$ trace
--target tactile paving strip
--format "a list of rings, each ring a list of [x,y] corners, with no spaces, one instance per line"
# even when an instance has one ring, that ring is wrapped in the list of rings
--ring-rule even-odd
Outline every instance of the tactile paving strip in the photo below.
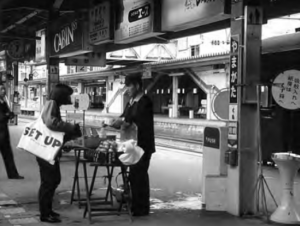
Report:
[[[12,224],[14,225],[18,224],[22,225],[23,224],[32,224],[39,223],[39,221],[35,218],[32,217],[28,218],[23,218],[15,219],[11,219],[7,220]]]
[[[15,214],[25,213],[25,209],[23,208],[6,208],[4,209],[0,209],[0,213],[4,215],[8,215]]]

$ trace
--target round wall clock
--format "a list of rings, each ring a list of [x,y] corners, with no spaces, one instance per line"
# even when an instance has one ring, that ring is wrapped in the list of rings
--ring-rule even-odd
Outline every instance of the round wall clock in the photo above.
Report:
[[[22,44],[21,40],[15,40],[11,42],[10,42],[8,46],[7,51],[8,55],[13,59],[19,59],[23,57],[24,53],[23,42]]]

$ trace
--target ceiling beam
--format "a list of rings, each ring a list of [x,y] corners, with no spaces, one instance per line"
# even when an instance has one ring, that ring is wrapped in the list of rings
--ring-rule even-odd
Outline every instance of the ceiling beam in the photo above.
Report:
[[[59,10],[60,9],[62,4],[64,0],[55,0],[54,5],[53,3],[53,7],[55,10]]]
[[[42,11],[40,10],[35,10],[35,11],[22,18],[16,22],[12,24],[6,28],[0,31],[1,34],[2,32],[2,34],[13,29],[19,25],[25,22],[36,15]]]
[[[16,39],[31,40],[41,40],[41,37],[29,36],[20,36],[13,34],[6,34],[8,33],[4,34],[0,33],[0,38]]]

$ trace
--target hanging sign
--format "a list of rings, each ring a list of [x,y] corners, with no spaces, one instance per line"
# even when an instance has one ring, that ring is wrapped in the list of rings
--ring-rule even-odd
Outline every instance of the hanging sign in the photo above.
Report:
[[[286,109],[293,110],[299,109],[300,107],[300,71],[296,70],[288,70],[278,75],[273,82],[272,89],[272,95],[277,104]]]
[[[111,16],[111,2],[107,0],[93,7],[89,10],[89,43],[92,44],[97,45],[113,41],[111,36],[111,23],[112,25]]]
[[[175,31],[184,30],[195,27],[227,19],[230,15],[226,12],[229,5],[230,1],[224,0],[162,0],[162,31]]]
[[[140,1],[133,0],[116,0],[116,15],[115,38],[115,43],[130,43],[159,35],[161,35],[160,30],[161,24],[160,20],[161,16],[159,8],[155,3],[160,3],[155,0],[138,0]]]
[[[104,52],[96,52],[98,53],[93,52],[91,53],[87,53],[83,55],[73,56],[75,57],[69,57],[65,59],[65,65],[76,66],[88,66],[105,67],[106,65],[106,53]]]
[[[41,38],[41,40],[36,40],[36,46],[35,61],[38,62],[45,62],[46,60],[46,30],[44,29],[36,32],[36,36]]]
[[[51,56],[66,57],[77,55],[84,53],[91,52],[92,50],[91,46],[88,45],[87,35],[85,23],[81,20],[78,19],[73,16],[63,17],[53,22],[52,28],[51,26],[52,32],[51,31],[52,36],[50,37],[51,45],[50,52]]]

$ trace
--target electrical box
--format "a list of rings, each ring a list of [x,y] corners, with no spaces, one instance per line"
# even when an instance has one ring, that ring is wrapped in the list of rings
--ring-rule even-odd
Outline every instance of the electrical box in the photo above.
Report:
[[[226,151],[225,154],[225,160],[224,160],[226,164],[227,164],[234,167],[238,165],[238,151],[236,150],[230,149]]]

